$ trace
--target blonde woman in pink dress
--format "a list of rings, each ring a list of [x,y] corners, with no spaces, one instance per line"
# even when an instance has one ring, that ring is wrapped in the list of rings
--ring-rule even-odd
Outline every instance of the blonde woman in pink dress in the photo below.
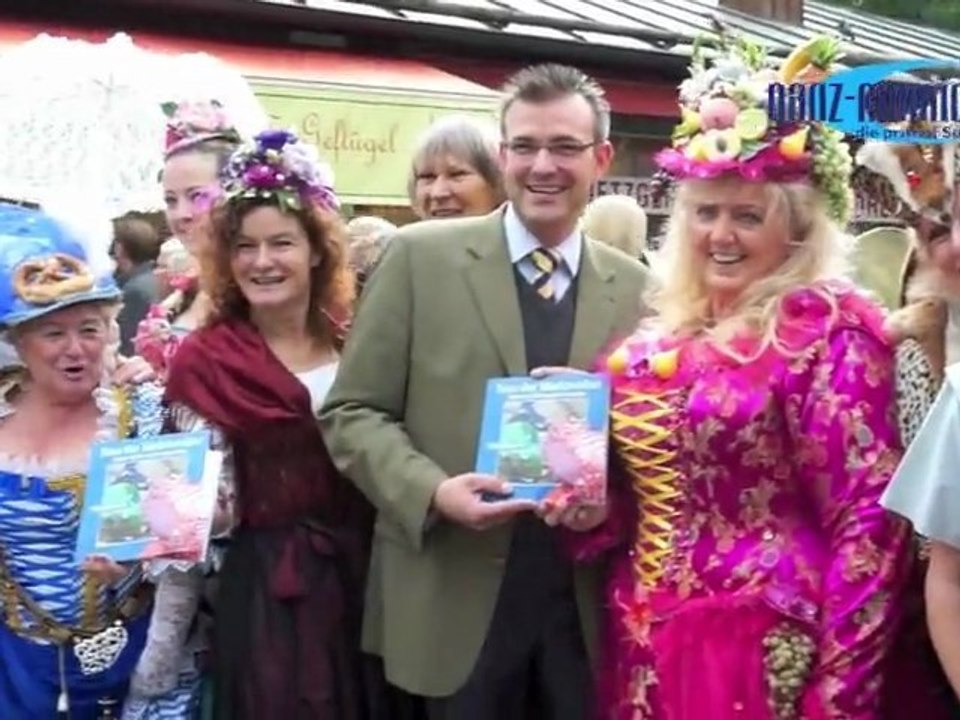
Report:
[[[650,303],[659,314],[610,352],[602,364],[612,383],[611,432],[616,469],[608,508],[553,508],[546,520],[567,524],[573,552],[581,562],[608,556],[600,685],[601,720],[871,720],[909,717],[888,702],[891,666],[911,559],[908,527],[877,504],[902,455],[895,410],[895,352],[883,335],[881,309],[842,279],[851,160],[841,137],[826,128],[798,123],[777,125],[767,112],[767,87],[772,80],[790,81],[791,69],[769,70],[757,48],[730,39],[713,67],[698,62],[680,92],[685,114],[673,147],[657,156],[662,169],[678,183],[666,244],[655,266],[661,281]]]

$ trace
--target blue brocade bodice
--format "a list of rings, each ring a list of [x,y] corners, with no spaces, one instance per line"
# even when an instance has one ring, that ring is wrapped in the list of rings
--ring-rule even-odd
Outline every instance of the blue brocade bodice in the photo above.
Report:
[[[72,720],[95,718],[97,700],[107,696],[122,701],[127,682],[145,642],[148,615],[144,614],[125,623],[129,637],[126,648],[110,669],[92,674],[81,671],[70,642],[59,645],[30,608],[34,604],[64,629],[96,630],[108,623],[114,604],[125,599],[140,580],[139,572],[132,572],[125,580],[110,589],[93,582],[76,563],[74,556],[85,482],[84,473],[57,468],[41,473],[37,467],[29,474],[11,458],[0,458],[0,575],[14,582],[0,582],[0,719],[5,720],[44,720],[56,717],[56,706],[62,692],[68,697]],[[145,385],[130,393],[117,390],[96,390],[101,419],[96,439],[102,440],[159,434],[162,423],[160,387]]]

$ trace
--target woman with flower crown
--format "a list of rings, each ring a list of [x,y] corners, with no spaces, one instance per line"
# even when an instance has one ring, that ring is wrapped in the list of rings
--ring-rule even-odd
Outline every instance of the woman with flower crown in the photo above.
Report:
[[[211,206],[220,195],[219,174],[240,142],[240,136],[217,101],[204,102],[187,101],[164,106],[169,118],[166,136],[162,180],[167,223],[174,235],[165,257],[175,269],[172,273],[161,269],[163,283],[173,290],[162,301],[151,309],[139,328],[135,344],[138,354],[147,359],[159,373],[164,374],[182,338],[203,323],[210,308],[209,298],[198,286],[198,258],[203,252],[206,235],[204,225]]]
[[[132,363],[117,369],[119,333],[115,322],[120,296],[110,274],[97,275],[96,242],[37,209],[0,202],[0,325],[18,355],[18,365],[3,369],[0,385],[0,716],[5,720],[45,720],[63,714],[73,720],[95,720],[104,707],[118,708],[126,696],[128,680],[142,648],[147,630],[150,598],[140,572],[93,557],[81,568],[73,561],[89,450],[94,442],[159,433],[162,422],[160,387],[150,382],[127,388],[121,375],[131,376]]]
[[[225,196],[213,209],[208,284],[212,306],[211,320],[184,340],[171,364],[166,399],[177,428],[211,427],[230,456],[227,472],[237,491],[220,517],[229,521],[230,546],[220,572],[212,647],[215,715],[226,720],[353,720],[365,717],[358,634],[369,520],[366,502],[332,467],[313,416],[335,377],[340,344],[353,299],[353,283],[346,269],[344,234],[331,181],[311,148],[286,131],[266,131],[238,150],[225,169]],[[187,572],[187,568],[170,567],[160,580]]]
[[[895,351],[884,336],[882,310],[842,279],[851,159],[840,135],[819,125],[770,117],[767,106],[770,83],[790,84],[837,55],[834,41],[821,37],[792,55],[779,71],[768,68],[762,51],[744,41],[724,37],[712,67],[696,54],[690,79],[680,88],[684,122],[676,129],[674,146],[657,155],[661,168],[678,183],[667,238],[656,267],[660,280],[649,303],[659,314],[616,347],[602,363],[612,383],[611,441],[622,484],[612,483],[608,508],[553,508],[547,519],[571,527],[572,551],[583,560],[610,553],[600,694],[602,720],[869,719],[907,717],[886,701],[911,556],[909,528],[877,503],[902,454],[895,412]]]

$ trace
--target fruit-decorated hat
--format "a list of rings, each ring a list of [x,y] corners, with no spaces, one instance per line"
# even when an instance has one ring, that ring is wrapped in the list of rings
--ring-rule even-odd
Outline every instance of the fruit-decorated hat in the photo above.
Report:
[[[104,273],[97,277],[86,248],[91,245],[59,221],[40,210],[7,203],[0,203],[0,327],[10,327],[79,303],[119,299],[120,293],[110,273]]]
[[[230,122],[220,102],[216,100],[207,101],[185,101],[178,103],[165,103],[162,108],[168,119],[167,123],[164,154],[165,158],[206,141],[219,140],[239,144],[241,140],[239,133]]]
[[[771,83],[806,84],[823,81],[841,55],[838,42],[831,37],[819,37],[794,50],[778,69],[771,64],[763,48],[746,40],[724,35],[713,41],[701,39],[695,44],[689,78],[680,85],[681,123],[673,129],[673,146],[657,154],[656,161],[661,169],[660,179],[707,179],[733,175],[752,182],[783,182],[810,181],[823,193],[831,216],[842,225],[846,223],[852,210],[853,200],[849,183],[852,161],[842,134],[821,124],[808,122],[776,122],[768,113],[769,91]],[[702,53],[705,45],[713,45],[718,51],[709,64]]]

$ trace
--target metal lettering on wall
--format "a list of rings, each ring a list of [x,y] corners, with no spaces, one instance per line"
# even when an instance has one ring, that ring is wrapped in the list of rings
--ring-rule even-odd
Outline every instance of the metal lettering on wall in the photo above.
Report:
[[[612,194],[620,194],[634,197],[649,216],[665,216],[669,214],[673,195],[669,190],[658,195],[655,191],[652,177],[626,177],[605,177],[594,186],[592,196]],[[855,180],[854,184],[855,196],[855,205],[853,222],[896,222],[895,201],[893,194],[880,192],[875,185],[868,186]]]

